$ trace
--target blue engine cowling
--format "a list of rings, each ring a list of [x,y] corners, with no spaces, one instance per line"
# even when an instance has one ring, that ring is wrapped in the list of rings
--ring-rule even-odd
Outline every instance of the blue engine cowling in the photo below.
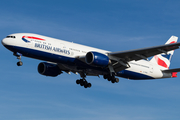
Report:
[[[108,56],[105,55],[101,53],[95,52],[88,52],[86,55],[85,60],[87,64],[100,67],[104,67],[108,66],[109,62],[109,60]]]
[[[38,72],[43,75],[54,77],[59,76],[57,75],[61,74],[61,70],[59,68],[56,64],[47,63],[45,62],[41,62],[38,66]]]

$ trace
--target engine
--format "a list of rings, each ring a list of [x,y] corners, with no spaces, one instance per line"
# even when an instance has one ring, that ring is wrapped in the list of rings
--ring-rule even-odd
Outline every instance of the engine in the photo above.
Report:
[[[54,77],[59,76],[57,75],[61,74],[61,70],[59,68],[56,64],[47,63],[45,62],[41,62],[38,66],[38,72],[43,75]]]
[[[86,55],[85,60],[87,64],[100,67],[105,67],[109,64],[109,60],[108,56],[105,55],[101,53],[95,52],[88,52]]]

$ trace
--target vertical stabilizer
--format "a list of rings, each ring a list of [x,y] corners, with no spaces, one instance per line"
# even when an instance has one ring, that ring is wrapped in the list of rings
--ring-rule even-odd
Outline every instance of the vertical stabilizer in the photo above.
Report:
[[[160,66],[162,70],[167,69],[169,69],[171,59],[174,53],[174,50],[167,52],[167,54],[164,53],[156,55],[152,58],[150,62],[156,64]],[[170,39],[164,44],[169,44],[176,43],[178,39],[179,38],[175,36],[171,36]]]

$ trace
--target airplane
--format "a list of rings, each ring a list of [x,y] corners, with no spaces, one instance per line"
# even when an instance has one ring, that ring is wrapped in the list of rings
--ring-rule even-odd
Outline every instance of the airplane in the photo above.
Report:
[[[180,68],[170,69],[170,62],[174,52],[174,50],[179,48],[180,42],[177,43],[178,37],[172,35],[169,40],[163,45],[156,46],[145,48],[124,51],[112,52],[91,47],[75,43],[53,38],[31,33],[14,33],[16,34],[11,34],[2,40],[2,44],[9,50],[13,52],[13,55],[17,57],[19,61],[17,63],[18,67],[24,65],[20,58],[23,56],[28,57],[44,61],[39,64],[37,68],[39,73],[46,76],[56,77],[64,72],[69,73],[79,74],[81,78],[75,81],[79,84],[85,88],[89,88],[93,85],[87,81],[86,78],[88,76],[95,76],[99,77],[101,75],[105,79],[114,83],[119,83],[119,77],[125,78],[133,80],[146,80],[153,79],[170,78],[177,77],[177,72],[180,72]],[[152,56],[151,60],[147,59]]]

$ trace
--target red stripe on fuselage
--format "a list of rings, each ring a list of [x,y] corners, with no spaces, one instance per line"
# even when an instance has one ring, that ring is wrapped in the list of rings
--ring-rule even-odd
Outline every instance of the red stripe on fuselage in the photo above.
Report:
[[[24,36],[21,38],[26,38],[39,40],[45,41],[46,40],[41,38],[30,36]]]

